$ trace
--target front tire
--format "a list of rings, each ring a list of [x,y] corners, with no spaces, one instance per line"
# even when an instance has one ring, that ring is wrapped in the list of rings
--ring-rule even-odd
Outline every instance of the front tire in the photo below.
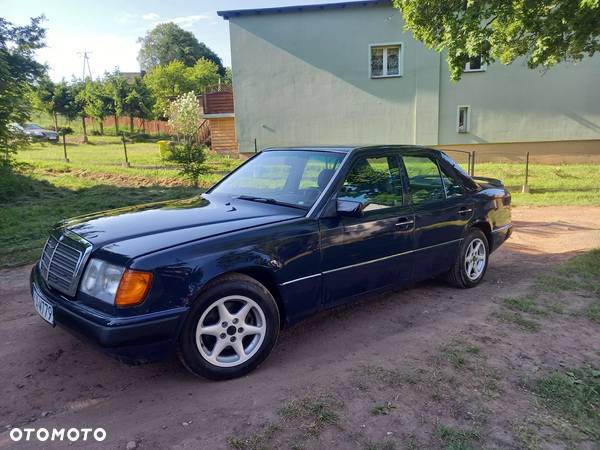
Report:
[[[251,277],[240,274],[231,274],[221,278],[210,284],[204,292],[192,306],[183,328],[180,338],[178,355],[185,367],[195,375],[214,380],[224,380],[243,376],[258,367],[267,357],[275,345],[279,333],[280,323],[278,307],[271,293],[261,284]]]
[[[482,280],[487,269],[489,257],[489,245],[485,234],[477,228],[472,228],[467,234],[461,243],[457,258],[453,266],[447,274],[447,278],[450,283],[460,288],[471,288],[477,286]]]

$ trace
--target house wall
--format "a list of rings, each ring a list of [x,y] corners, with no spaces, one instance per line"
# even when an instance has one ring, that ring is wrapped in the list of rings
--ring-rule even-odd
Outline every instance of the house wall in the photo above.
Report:
[[[524,60],[518,60],[511,65],[492,64],[483,72],[464,73],[459,82],[451,82],[447,66],[443,63],[440,79],[440,127],[439,142],[443,144],[511,142],[600,139],[600,57],[588,58],[577,64],[561,64],[545,72],[529,69]],[[456,133],[457,105],[470,105],[470,133]]]
[[[528,69],[521,60],[507,67],[495,63],[482,73],[465,73],[459,82],[452,82],[443,56],[427,49],[409,33],[405,33],[400,11],[387,6],[369,6],[358,8],[232,17],[230,25],[237,134],[240,152],[254,151],[254,138],[260,148],[283,145],[334,144],[378,144],[462,145],[496,143],[509,143],[517,147],[523,142],[595,140],[594,148],[600,148],[600,57],[589,58],[578,64],[563,64],[544,73]],[[372,80],[369,75],[369,44],[403,43],[402,77]],[[470,105],[470,133],[456,133],[457,105]]]
[[[439,56],[432,57],[423,52],[423,46],[402,33],[402,25],[399,13],[387,8],[360,8],[354,10],[311,12],[270,16],[249,16],[230,20],[236,119],[240,151],[253,151],[255,137],[260,148],[276,145],[321,144],[336,144],[343,143],[362,144],[382,142],[411,143],[415,141],[415,133],[437,135],[434,124],[415,130],[415,91],[422,88],[423,94],[418,100],[427,108],[437,111],[436,86],[425,73],[439,73]],[[369,43],[403,42],[404,46],[404,58],[403,77],[373,80],[369,79]],[[417,85],[417,74],[422,75]]]

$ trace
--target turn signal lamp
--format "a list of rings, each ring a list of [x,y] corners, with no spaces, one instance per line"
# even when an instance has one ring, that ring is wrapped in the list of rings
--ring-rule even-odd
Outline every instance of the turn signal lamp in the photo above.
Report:
[[[130,269],[125,271],[120,282],[116,295],[115,304],[118,307],[129,307],[138,305],[143,302],[150,289],[152,280],[152,273],[140,271]]]

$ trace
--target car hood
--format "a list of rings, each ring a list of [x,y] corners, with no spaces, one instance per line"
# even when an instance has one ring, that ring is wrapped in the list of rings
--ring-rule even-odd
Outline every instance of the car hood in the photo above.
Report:
[[[131,258],[185,243],[218,235],[304,216],[305,211],[277,205],[258,203],[245,200],[204,195],[183,200],[169,201],[123,208],[83,216],[68,220],[61,224],[61,228],[77,234],[92,244],[93,248],[127,258]]]

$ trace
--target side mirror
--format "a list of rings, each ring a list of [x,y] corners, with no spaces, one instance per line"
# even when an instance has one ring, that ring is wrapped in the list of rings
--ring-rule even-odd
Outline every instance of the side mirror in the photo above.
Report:
[[[337,200],[337,211],[338,215],[342,216],[353,217],[363,217],[363,205],[361,202],[346,200]]]

